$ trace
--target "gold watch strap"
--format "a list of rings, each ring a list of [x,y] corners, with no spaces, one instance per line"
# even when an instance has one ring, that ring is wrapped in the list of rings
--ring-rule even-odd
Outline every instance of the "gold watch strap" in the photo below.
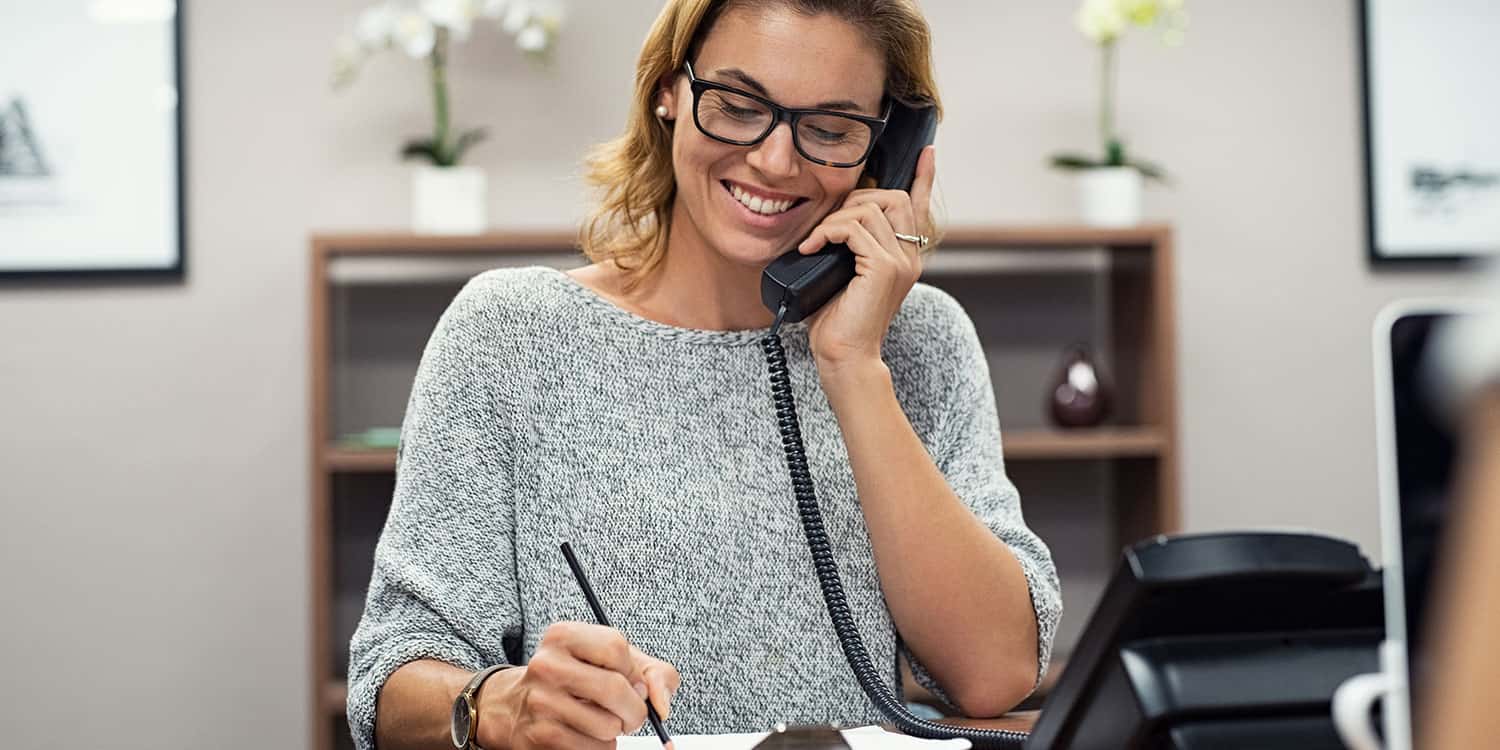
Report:
[[[474,707],[473,717],[469,726],[469,735],[465,750],[481,750],[475,741],[478,734],[479,719],[475,697],[485,681],[494,674],[514,666],[510,664],[495,664],[476,673],[463,690],[460,699],[466,701],[469,705]]]

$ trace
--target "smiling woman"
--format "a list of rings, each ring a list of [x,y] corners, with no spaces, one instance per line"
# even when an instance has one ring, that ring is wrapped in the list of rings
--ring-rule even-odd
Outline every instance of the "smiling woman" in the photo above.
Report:
[[[993,387],[973,324],[952,297],[919,282],[935,166],[931,146],[918,159],[910,191],[872,188],[863,172],[894,103],[936,107],[928,27],[910,0],[670,0],[650,32],[640,57],[635,98],[625,134],[592,154],[592,176],[603,198],[582,239],[593,264],[565,273],[541,267],[489,271],[472,280],[444,314],[424,353],[403,424],[395,496],[379,546],[363,619],[351,643],[348,712],[357,745],[392,750],[451,741],[488,750],[540,747],[607,749],[616,735],[642,728],[647,698],[675,733],[761,732],[775,723],[876,723],[899,688],[898,660],[904,656],[921,682],[970,716],[999,716],[1029,694],[1044,673],[1060,611],[1057,575],[1047,547],[1027,527],[1002,461]],[[761,269],[791,248],[809,254],[835,242],[855,256],[853,281],[816,313],[769,336],[772,317],[758,296]],[[556,549],[565,540],[578,548],[614,628],[595,625]],[[806,535],[792,498],[816,484],[825,541]],[[779,437],[794,398],[804,446],[793,482]],[[813,559],[836,562],[846,606],[826,605]],[[758,343],[777,357],[774,399]],[[862,658],[844,656],[851,630],[863,637]]]
[[[762,166],[798,170],[794,175],[761,173],[761,181],[777,179],[801,190],[776,190],[748,178],[716,177],[704,161],[739,151],[704,142],[711,138],[745,146],[769,135],[744,126],[730,133],[725,121],[750,109],[758,112],[755,125],[775,129],[773,92],[784,105],[836,111],[854,118],[881,118],[887,97],[941,107],[930,60],[930,40],[926,23],[908,2],[825,2],[759,3],[698,1],[668,4],[648,36],[637,70],[636,88],[625,132],[590,155],[590,179],[604,195],[583,233],[583,248],[593,261],[611,260],[627,273],[622,286],[633,289],[665,259],[674,224],[690,220],[695,240],[710,236],[741,252],[758,254],[759,267],[766,264],[765,256],[790,249],[860,181],[860,169],[816,170],[789,160]],[[791,201],[800,214],[766,227],[781,244],[769,250],[765,233],[747,248],[703,226],[715,219],[705,208],[719,184],[748,206],[751,199]],[[806,146],[831,118],[807,118],[791,133],[799,155],[817,164],[839,161],[808,154]],[[851,130],[860,120],[832,120],[834,133],[861,138],[870,131]],[[696,124],[706,139],[686,130],[677,138],[679,123]],[[714,64],[731,56],[734,63]],[[930,225],[917,233],[932,234]]]

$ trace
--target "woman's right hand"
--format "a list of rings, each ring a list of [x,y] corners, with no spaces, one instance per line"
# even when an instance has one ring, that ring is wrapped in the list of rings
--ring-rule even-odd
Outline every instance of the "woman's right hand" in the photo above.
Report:
[[[644,665],[625,637],[613,628],[578,622],[557,622],[547,628],[537,650],[519,676],[494,693],[480,689],[477,745],[483,748],[521,750],[548,748],[607,750],[615,745],[615,737],[637,731],[647,719]],[[664,714],[669,708],[658,704],[657,709]]]

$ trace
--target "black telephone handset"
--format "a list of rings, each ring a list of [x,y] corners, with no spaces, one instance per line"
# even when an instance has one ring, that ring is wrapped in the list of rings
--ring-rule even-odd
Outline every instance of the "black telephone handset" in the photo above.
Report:
[[[864,645],[848,605],[818,504],[798,418],[787,358],[778,329],[783,323],[798,321],[815,312],[855,277],[854,253],[842,244],[831,244],[805,257],[794,248],[770,264],[762,274],[762,301],[777,317],[761,344],[766,359],[776,419],[798,513],[833,630],[859,685],[874,705],[896,728],[909,735],[933,739],[967,738],[977,750],[1020,748],[1027,734],[1006,730],[956,727],[914,717],[892,688],[893,664],[876,665]],[[934,140],[937,119],[935,107],[913,108],[894,102],[885,129],[876,143],[868,169],[879,188],[910,190],[921,151]],[[781,739],[800,745],[803,734]]]
[[[796,322],[815,312],[855,277],[854,253],[843,243],[831,243],[813,254],[803,255],[794,248],[779,257],[763,270],[761,286],[762,301],[770,311],[779,314],[783,305],[787,309],[780,322],[788,323]],[[917,109],[893,100],[885,129],[875,144],[868,169],[878,188],[910,190],[914,180],[917,163],[923,148],[933,143],[937,122],[936,109],[931,106]]]

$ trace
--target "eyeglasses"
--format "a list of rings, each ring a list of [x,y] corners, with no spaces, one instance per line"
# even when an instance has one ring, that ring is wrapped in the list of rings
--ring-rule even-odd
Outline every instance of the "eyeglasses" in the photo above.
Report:
[[[782,121],[790,124],[795,148],[805,158],[820,165],[845,168],[858,166],[865,161],[886,125],[890,112],[889,103],[880,119],[830,110],[785,108],[767,99],[729,86],[697,78],[689,62],[684,65],[694,97],[694,120],[700,132],[715,140],[734,145],[749,146],[761,143]]]

